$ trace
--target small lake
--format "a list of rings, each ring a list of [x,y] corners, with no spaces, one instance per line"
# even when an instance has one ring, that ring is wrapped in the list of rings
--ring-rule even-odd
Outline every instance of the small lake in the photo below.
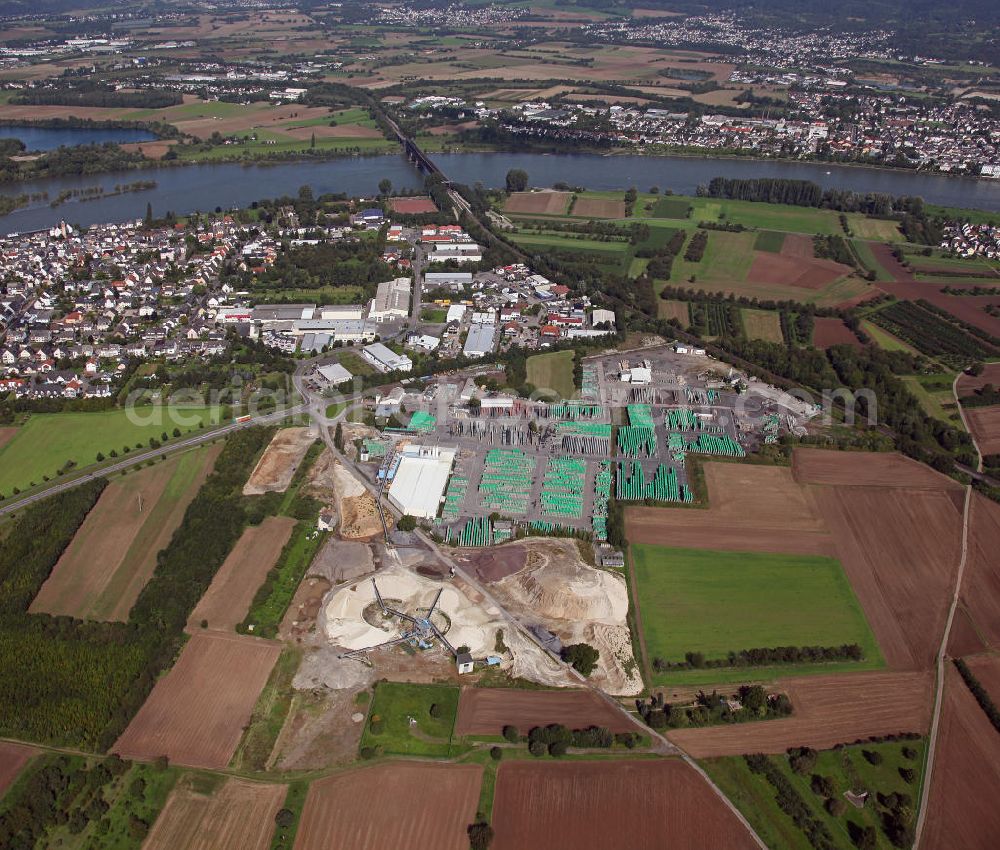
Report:
[[[64,146],[73,146],[87,144],[102,144],[108,142],[121,144],[154,140],[156,136],[148,131],[140,129],[116,128],[58,128],[10,125],[0,127],[0,138],[19,138],[26,146],[27,151],[49,151]]]
[[[24,232],[52,226],[63,219],[72,224],[85,225],[143,217],[148,201],[158,217],[170,211],[180,214],[249,205],[252,201],[297,193],[300,186],[310,185],[316,195],[329,192],[373,196],[381,179],[389,178],[396,189],[420,189],[424,177],[400,154],[332,160],[254,165],[223,163],[159,168],[0,185],[0,193],[6,195],[45,192],[53,199],[62,191],[102,185],[109,194],[116,185],[149,178],[159,182],[155,189],[85,201],[72,201],[52,209],[45,201],[0,217],[0,233]],[[455,153],[435,155],[434,160],[453,181],[502,187],[509,168],[524,168],[532,185],[547,187],[559,181],[596,190],[623,190],[633,185],[645,192],[653,185],[689,196],[713,177],[772,177],[811,180],[826,188],[920,196],[930,203],[1000,211],[1000,181],[932,174],[807,163],[626,155],[506,153]]]

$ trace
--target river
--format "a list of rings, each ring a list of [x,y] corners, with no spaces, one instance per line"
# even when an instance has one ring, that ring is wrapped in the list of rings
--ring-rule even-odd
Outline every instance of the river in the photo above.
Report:
[[[61,220],[83,225],[142,217],[149,202],[158,217],[169,210],[179,214],[248,205],[253,200],[296,194],[300,186],[310,185],[315,193],[335,192],[356,195],[375,194],[379,180],[389,178],[396,189],[417,189],[423,184],[421,176],[401,154],[267,165],[209,164],[51,179],[0,186],[0,194],[47,192],[52,199],[63,190],[101,185],[109,193],[115,185],[151,178],[159,183],[155,189],[85,201],[71,201],[54,209],[44,202],[17,210],[0,219],[0,233],[24,232],[54,225]],[[654,185],[688,195],[714,177],[776,177],[811,180],[825,187],[920,196],[930,203],[1000,211],[1000,181],[921,173],[811,163],[623,155],[506,153],[456,153],[434,155],[434,160],[453,181],[502,187],[508,169],[524,168],[532,185],[549,186],[556,180],[597,190],[623,189],[633,185],[644,191]]]
[[[0,127],[0,138],[16,138],[24,142],[27,151],[47,151],[54,150],[62,146],[73,146],[85,144],[101,144],[108,142],[120,144],[151,141],[157,138],[156,135],[146,130],[134,128],[64,128],[8,125]]]

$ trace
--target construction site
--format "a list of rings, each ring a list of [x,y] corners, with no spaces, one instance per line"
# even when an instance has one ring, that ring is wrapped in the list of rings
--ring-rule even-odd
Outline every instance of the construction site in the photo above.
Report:
[[[709,357],[680,347],[658,346],[630,354],[615,353],[585,359],[578,398],[558,401],[526,399],[502,392],[485,393],[471,381],[431,383],[419,395],[405,394],[410,419],[404,427],[385,429],[381,440],[365,440],[360,469],[381,487],[395,510],[428,521],[443,541],[462,548],[499,545],[523,533],[572,533],[607,541],[608,500],[644,503],[690,503],[697,499],[688,479],[687,463],[689,456],[741,458],[789,432],[801,434],[816,410]]]

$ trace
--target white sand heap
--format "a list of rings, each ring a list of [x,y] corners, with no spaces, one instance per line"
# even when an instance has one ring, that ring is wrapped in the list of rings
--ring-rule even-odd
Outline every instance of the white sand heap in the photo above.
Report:
[[[393,567],[375,576],[382,599],[402,600],[391,605],[406,613],[414,615],[429,608],[439,589],[443,590],[437,607],[451,622],[445,634],[452,646],[468,646],[474,658],[493,651],[496,631],[502,624],[499,617],[474,604],[453,586],[444,585],[397,567]],[[388,619],[384,628],[372,626],[363,617],[364,610],[376,601],[373,587],[369,579],[336,592],[330,597],[325,609],[326,633],[333,644],[352,650],[366,648],[400,635],[407,625],[404,621]]]

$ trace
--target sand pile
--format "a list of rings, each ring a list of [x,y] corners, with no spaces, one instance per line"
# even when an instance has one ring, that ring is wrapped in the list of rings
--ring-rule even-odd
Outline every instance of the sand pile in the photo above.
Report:
[[[493,651],[496,629],[500,627],[499,620],[480,607],[475,605],[452,585],[433,581],[396,567],[377,574],[376,580],[382,597],[387,600],[399,600],[392,605],[411,615],[430,607],[438,590],[443,590],[437,607],[449,623],[442,630],[453,646],[467,645],[474,656],[481,657]],[[385,621],[384,627],[371,626],[363,617],[363,612],[376,601],[372,583],[367,580],[333,593],[327,603],[325,611],[325,630],[330,642],[347,649],[358,649],[374,645],[397,636],[406,625],[393,617]]]
[[[490,585],[504,605],[516,612],[524,622],[543,624],[565,643],[587,642],[599,650],[600,658],[592,679],[608,692],[617,695],[633,695],[641,692],[643,687],[633,655],[627,620],[629,605],[627,586],[622,576],[584,564],[574,542],[562,540],[539,540],[532,543],[527,565],[521,570]]]

